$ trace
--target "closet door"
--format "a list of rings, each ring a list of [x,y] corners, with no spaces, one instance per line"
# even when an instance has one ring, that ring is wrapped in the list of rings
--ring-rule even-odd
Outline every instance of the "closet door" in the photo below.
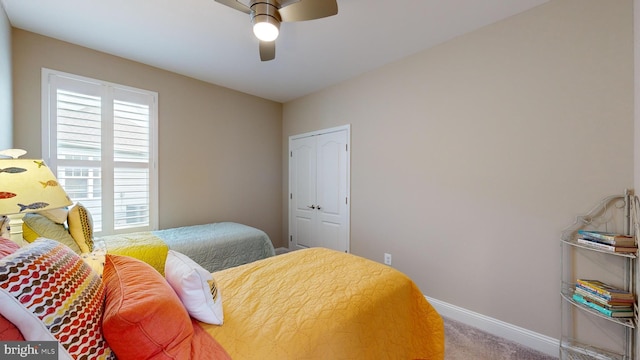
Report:
[[[316,201],[316,137],[304,137],[290,142],[290,212],[293,214],[290,217],[290,227],[293,231],[290,235],[290,241],[292,234],[295,239],[295,249],[320,246],[315,238],[315,223],[317,222]]]
[[[328,248],[348,252],[348,227],[347,169],[347,131],[338,131],[317,136],[316,148],[317,164],[316,189],[317,219],[316,229],[319,245]]]
[[[290,137],[290,208],[290,249],[298,249],[312,247],[325,247],[345,252],[349,250],[349,132],[348,126],[316,133]]]

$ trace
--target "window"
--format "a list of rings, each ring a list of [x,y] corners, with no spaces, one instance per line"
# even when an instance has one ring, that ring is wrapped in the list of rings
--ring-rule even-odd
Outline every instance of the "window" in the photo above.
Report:
[[[43,106],[43,157],[58,177],[59,181],[74,202],[80,202],[88,208],[93,218],[95,234],[101,235],[142,230],[149,230],[157,228],[157,124],[157,93],[59,72],[43,68],[42,76]]]

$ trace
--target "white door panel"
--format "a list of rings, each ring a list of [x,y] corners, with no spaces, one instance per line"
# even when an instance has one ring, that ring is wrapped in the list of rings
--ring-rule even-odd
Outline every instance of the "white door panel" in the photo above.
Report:
[[[331,129],[327,131],[304,135],[290,138],[290,169],[290,248],[295,249],[318,246],[326,247],[347,252],[349,251],[349,148],[349,127],[337,129]]]
[[[296,171],[292,173],[293,177],[292,182],[294,188],[294,192],[297,196],[293,199],[295,204],[295,208],[299,211],[305,212],[310,210],[309,206],[315,205],[316,179],[316,148],[314,139],[302,139],[294,144],[297,146],[291,150],[293,157],[294,166]]]
[[[302,218],[298,217],[295,222],[295,233],[298,234],[297,239],[297,245],[303,247],[310,247],[315,246],[311,237],[313,234],[313,228],[312,224],[313,222],[311,218]]]
[[[338,199],[341,195],[343,184],[342,174],[346,157],[346,151],[345,147],[346,141],[346,134],[340,133],[333,133],[324,135],[318,138],[318,166],[321,170],[319,173],[317,187],[318,204],[323,212],[332,213],[337,214],[341,212]]]
[[[339,223],[323,222],[322,221],[319,233],[323,243],[321,246],[337,250],[343,250],[341,244],[340,227],[343,225]]]

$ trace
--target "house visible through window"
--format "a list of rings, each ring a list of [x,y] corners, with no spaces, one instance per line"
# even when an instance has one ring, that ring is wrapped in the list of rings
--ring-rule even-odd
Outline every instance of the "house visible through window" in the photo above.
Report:
[[[74,202],[80,202],[90,210],[94,224],[94,232],[99,235],[130,231],[155,229],[157,224],[157,170],[156,166],[157,140],[157,94],[153,92],[43,69],[43,156],[49,165],[57,174],[59,181]]]

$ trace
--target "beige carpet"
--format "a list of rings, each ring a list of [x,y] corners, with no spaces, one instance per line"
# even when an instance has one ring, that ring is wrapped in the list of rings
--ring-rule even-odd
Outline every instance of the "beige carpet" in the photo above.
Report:
[[[444,318],[445,324],[445,360],[551,360],[558,359],[558,357],[553,357],[535,350],[525,347],[521,345],[487,333],[448,318]]]

